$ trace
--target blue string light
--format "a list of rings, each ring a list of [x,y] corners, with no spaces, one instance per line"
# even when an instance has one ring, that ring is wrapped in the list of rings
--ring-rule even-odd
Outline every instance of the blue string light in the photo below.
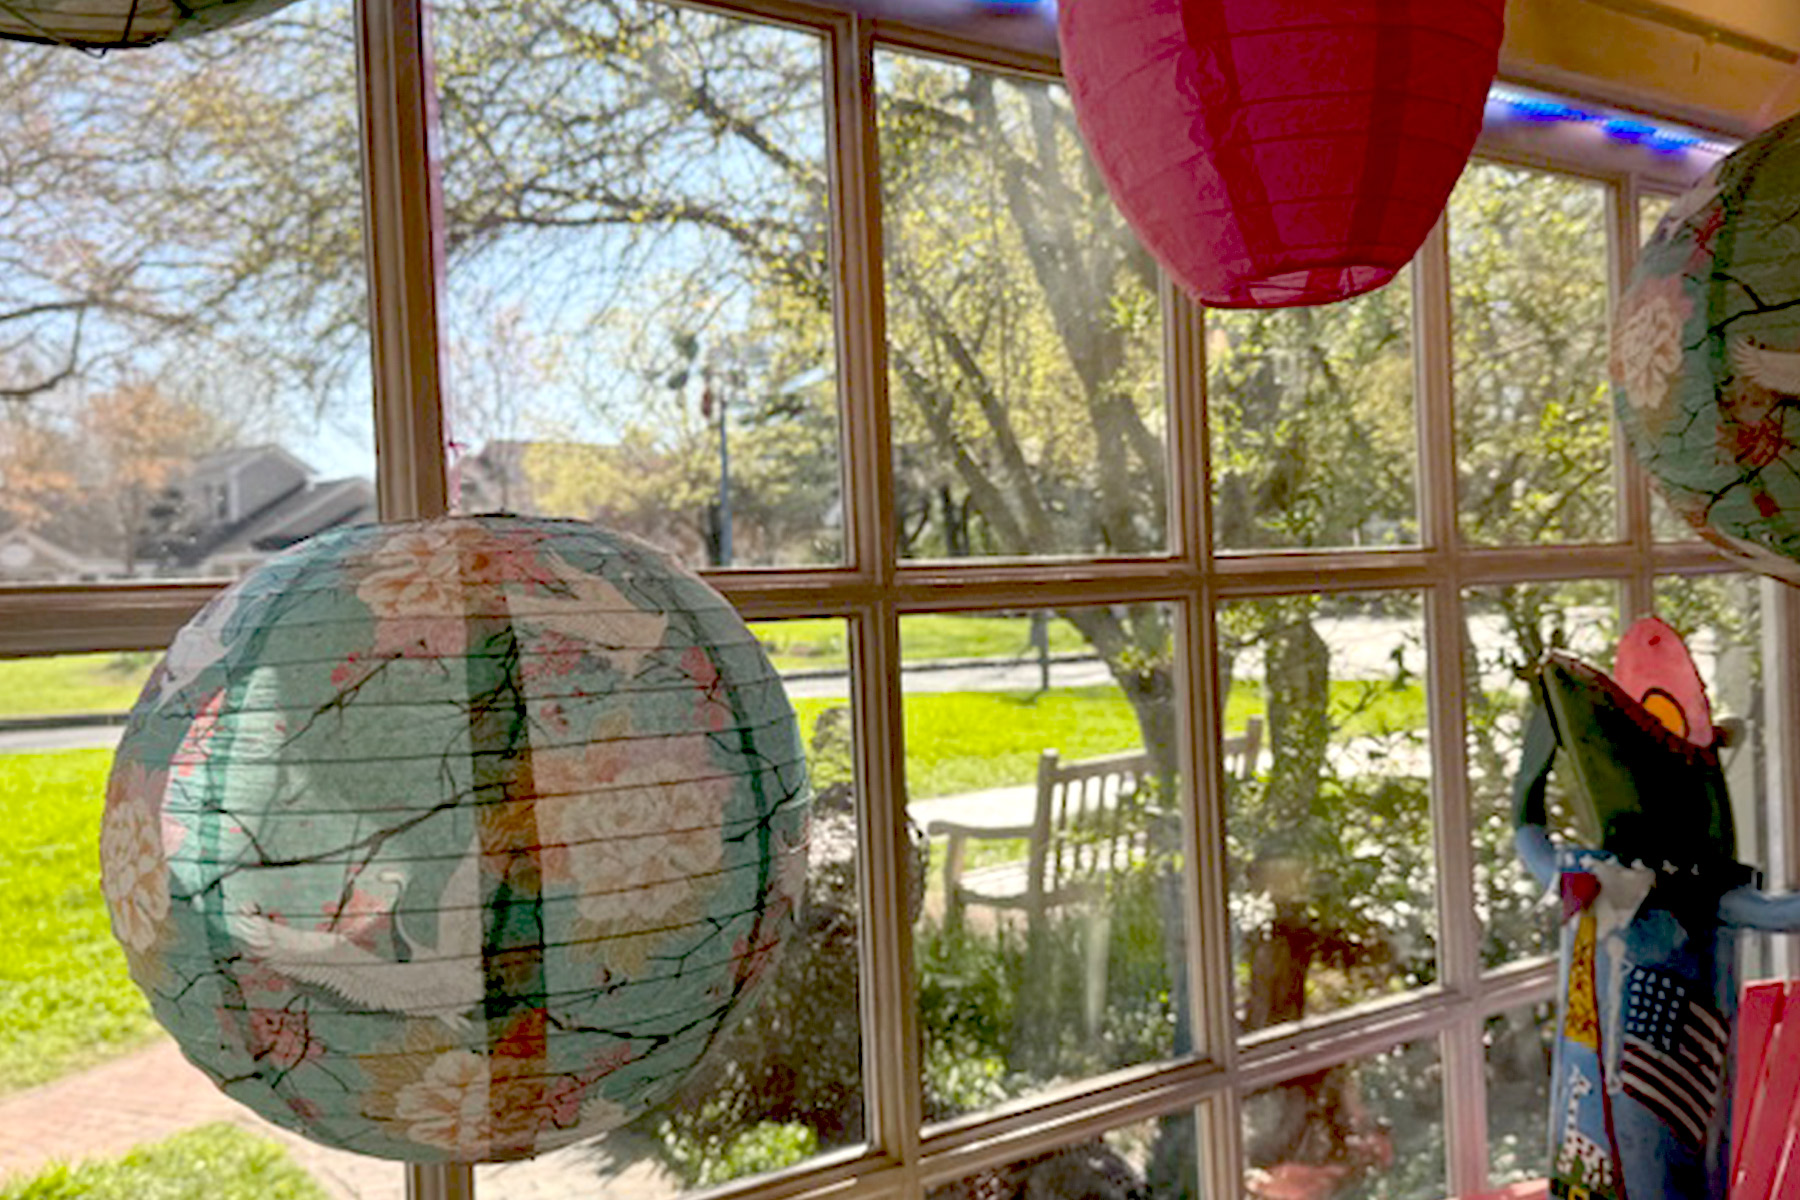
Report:
[[[1489,102],[1514,119],[1538,123],[1577,123],[1594,125],[1613,139],[1661,153],[1674,154],[1692,150],[1712,155],[1728,154],[1734,147],[1727,143],[1707,138],[1692,131],[1630,117],[1581,108],[1553,98],[1498,85],[1489,91]]]

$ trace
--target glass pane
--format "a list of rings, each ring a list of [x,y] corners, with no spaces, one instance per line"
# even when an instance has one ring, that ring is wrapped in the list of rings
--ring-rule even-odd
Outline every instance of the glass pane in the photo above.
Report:
[[[901,553],[912,558],[1156,553],[1167,546],[1167,481],[1158,269],[1130,234],[1082,149],[1066,93],[1060,86],[884,52],[876,57],[884,217],[888,349]]]
[[[95,869],[105,784],[124,717],[155,656],[85,655],[0,662],[0,786],[0,809],[9,835],[0,841],[0,879],[6,879],[7,951],[0,955],[0,1094],[49,1081],[107,1059],[138,1050],[158,1037],[147,1003],[127,977],[125,959],[113,939]]]
[[[0,843],[0,917],[7,931],[5,953],[0,954],[0,1107],[10,1101],[6,1140],[0,1143],[0,1191],[51,1194],[217,1194],[284,1187],[297,1196],[392,1197],[402,1190],[401,1168],[393,1163],[320,1147],[257,1120],[223,1094],[161,1034],[112,934],[96,870],[107,778],[124,717],[158,655],[136,654],[63,656],[0,662],[0,817],[9,833]],[[26,1103],[13,1094],[45,1084],[65,1089]],[[62,1178],[59,1163],[88,1163]],[[216,1123],[250,1123],[255,1133]],[[129,1149],[132,1162],[110,1162]]]
[[[859,895],[849,676],[842,652],[848,629],[840,620],[753,622],[750,627],[772,656],[800,721],[815,798],[810,836],[809,877],[799,927],[778,958],[759,998],[672,1098],[619,1129],[526,1162],[477,1167],[478,1195],[641,1196],[668,1197],[795,1165],[826,1151],[857,1145],[865,1139],[859,1010]]]
[[[1719,752],[1734,813],[1738,860],[1767,871],[1778,856],[1775,845],[1780,835],[1780,819],[1767,783],[1772,765],[1764,696],[1762,601],[1766,590],[1780,585],[1751,575],[1727,574],[1689,577],[1658,577],[1655,586],[1656,612],[1682,634],[1702,675],[1715,724],[1725,740]],[[1775,973],[1770,936],[1746,934],[1740,940],[1745,978],[1767,977]]]
[[[1608,191],[1603,185],[1491,163],[1475,163],[1465,172],[1449,203],[1460,514],[1462,533],[1482,544],[1525,544],[1611,540],[1616,537],[1611,406],[1606,363],[1609,262],[1606,212]]]
[[[1483,931],[1483,964],[1491,968],[1519,958],[1555,951],[1554,913],[1544,893],[1521,864],[1515,851],[1511,788],[1518,766],[1521,733],[1531,698],[1525,675],[1550,648],[1563,648],[1608,669],[1620,630],[1618,588],[1607,581],[1514,585],[1470,590],[1464,597],[1465,705],[1469,787],[1474,839],[1475,900]],[[1563,837],[1582,844],[1569,823],[1560,773],[1552,772],[1549,788],[1549,810]]]
[[[1651,484],[1651,517],[1653,534],[1657,541],[1698,541],[1699,537],[1690,524],[1672,511],[1658,489]],[[1674,198],[1666,195],[1646,194],[1639,197],[1639,232],[1640,244],[1648,240],[1663,217],[1672,206]]]
[[[1666,195],[1649,193],[1638,196],[1639,223],[1638,232],[1640,245],[1648,241],[1662,219],[1672,207],[1674,197]]]
[[[1223,549],[1413,545],[1419,541],[1415,484],[1416,438],[1413,408],[1410,278],[1404,274],[1378,292],[1344,303],[1312,308],[1207,312],[1208,411],[1212,436],[1215,541]],[[1356,471],[1342,470],[1346,460],[1357,463]]]
[[[1556,1008],[1551,1002],[1510,1010],[1487,1019],[1484,1032],[1486,1063],[1490,1180],[1496,1186],[1526,1179],[1541,1179],[1549,1169],[1548,1140],[1551,1064]]]
[[[1372,1200],[1440,1200],[1446,1192],[1441,1070],[1436,1042],[1421,1040],[1247,1094],[1243,1101],[1247,1195],[1254,1197],[1366,1197]]]
[[[1160,605],[1134,605],[1022,615],[1009,622],[945,614],[902,618],[902,647],[958,642],[975,651],[963,621],[993,630],[981,653],[945,663],[909,658],[903,672],[908,810],[925,886],[913,896],[927,1119],[942,1120],[1075,1078],[1169,1057],[1192,1045],[1185,1018],[1181,906],[1184,864],[1179,853],[1172,677],[1172,613]],[[1088,650],[1035,662],[1018,648],[1034,627],[1074,629]]]
[[[1426,664],[1421,603],[1416,592],[1298,597],[1226,605],[1219,610],[1220,672],[1225,687],[1228,861],[1238,1007],[1242,1029],[1253,1032],[1428,984],[1435,978],[1435,873],[1429,803],[1432,763],[1427,726]],[[1256,742],[1254,758],[1233,748]]]
[[[1185,1114],[1121,1127],[1094,1138],[985,1170],[926,1191],[927,1200],[996,1200],[1002,1196],[1043,1200],[1198,1200],[1200,1180],[1195,1153],[1195,1117]]]
[[[821,39],[805,33],[646,0],[569,7],[532,0],[500,9],[477,0],[443,0],[434,7],[448,269],[445,326],[459,470],[458,502],[465,512],[495,509],[593,519],[661,545],[692,565],[766,566],[842,561],[843,543]]]
[[[8,43],[0,52],[9,133],[0,253],[0,583],[231,575],[312,532],[373,516],[372,453],[353,42],[349,5],[310,0],[265,21],[115,59],[104,69],[62,47]]]

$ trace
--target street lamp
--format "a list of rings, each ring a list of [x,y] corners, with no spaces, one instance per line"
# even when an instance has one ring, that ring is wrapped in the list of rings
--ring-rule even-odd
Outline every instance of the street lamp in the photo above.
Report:
[[[727,422],[727,398],[723,386],[715,386],[715,375],[710,365],[705,371],[701,402],[701,413],[703,420],[712,420],[716,408],[718,431],[719,457],[719,496],[714,526],[715,534],[716,566],[731,566],[733,554],[729,448]]]

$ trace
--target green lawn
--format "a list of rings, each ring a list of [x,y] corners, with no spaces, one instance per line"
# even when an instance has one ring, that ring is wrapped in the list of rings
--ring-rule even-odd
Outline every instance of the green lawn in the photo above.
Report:
[[[123,956],[113,941],[98,882],[98,829],[110,754],[103,749],[0,756],[0,815],[8,833],[0,842],[0,927],[5,930],[5,950],[0,955],[0,1092],[30,1086],[147,1041],[155,1031],[146,1003],[127,977]]]
[[[0,1200],[327,1200],[327,1193],[289,1159],[281,1145],[227,1124],[213,1124],[190,1130],[164,1141],[137,1148],[117,1160],[53,1166],[34,1177],[0,1185]]]
[[[1034,781],[1039,751],[1053,747],[1066,759],[1080,759],[1133,750],[1142,742],[1128,702],[1112,687],[1055,688],[1046,693],[1004,692],[916,693],[905,698],[905,719],[909,794],[920,799]],[[1424,692],[1413,685],[1396,690],[1377,683],[1334,681],[1331,686],[1334,717],[1340,724],[1339,737],[1364,736],[1425,727]],[[1233,687],[1225,716],[1226,733],[1240,732],[1249,717],[1266,711],[1261,687],[1241,681]],[[846,700],[799,698],[794,703],[808,745],[819,712],[846,704]]]
[[[30,1086],[141,1044],[155,1033],[147,1007],[126,976],[123,960],[112,940],[97,880],[97,834],[109,754],[101,749],[0,757],[0,806],[9,834],[0,844],[0,928],[7,929],[7,950],[0,957],[0,1092]],[[1111,687],[1096,687],[1033,693],[917,693],[907,697],[905,715],[909,793],[919,799],[1033,781],[1040,750],[1055,747],[1067,758],[1082,759],[1138,747],[1139,733],[1128,703]],[[1420,690],[1340,680],[1332,685],[1333,704],[1346,736],[1422,726],[1425,706]],[[67,659],[11,665],[60,671],[38,676],[64,682],[63,696],[113,697],[89,700],[87,707],[126,706],[136,684],[118,680],[104,656],[89,656],[79,671]],[[1242,681],[1233,688],[1225,719],[1228,732],[1240,730],[1247,717],[1264,709],[1260,688]],[[808,742],[819,713],[845,701],[807,698],[795,702]]]
[[[91,712],[124,712],[132,706],[157,656],[148,654],[85,654],[0,661],[0,717]]]
[[[1031,656],[1029,618],[1015,617],[928,615],[901,619],[902,657],[904,661],[980,658],[1014,659]],[[751,626],[778,670],[785,672],[844,667],[847,661],[846,622],[832,617],[794,620],[754,622]],[[1080,634],[1067,622],[1055,617],[1048,622],[1050,651],[1056,654],[1092,652]]]

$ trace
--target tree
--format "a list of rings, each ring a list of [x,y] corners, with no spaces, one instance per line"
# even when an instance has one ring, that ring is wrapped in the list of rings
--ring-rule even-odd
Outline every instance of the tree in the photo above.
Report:
[[[720,468],[715,423],[698,409],[709,369],[730,386],[733,505],[769,560],[839,554],[825,530],[838,488],[830,224],[820,43],[806,35],[642,0],[579,0],[567,5],[468,0],[437,8],[451,342],[495,382],[529,386],[535,412],[489,410],[494,431],[545,444],[524,455],[529,486],[554,506],[597,514],[699,551]],[[903,552],[915,556],[1156,553],[1169,539],[1158,273],[1106,199],[1058,87],[896,53],[877,59],[888,348]],[[285,398],[355,376],[363,331],[346,8],[316,5],[181,47],[49,103],[73,79],[35,80],[36,58],[4,58],[31,152],[13,157],[9,202],[44,254],[14,253],[21,269],[0,307],[35,338],[6,360],[25,384],[81,378],[103,392],[136,353],[174,361],[190,348],[239,364],[274,364]],[[1400,773],[1339,766],[1332,749],[1367,732],[1384,695],[1417,692],[1403,660],[1385,680],[1334,681],[1322,628],[1328,619],[1412,619],[1405,596],[1309,596],[1228,608],[1218,618],[1225,683],[1261,681],[1274,766],[1231,793],[1245,1026],[1292,1020],[1321,989],[1359,996],[1377,973],[1422,983],[1434,969],[1427,798]],[[1513,168],[1477,166],[1451,200],[1461,501],[1468,536],[1499,544],[1593,537],[1608,532],[1599,343],[1605,323],[1605,241],[1595,188]],[[1208,316],[1218,544],[1227,549],[1398,544],[1418,538],[1408,292],[1400,283],[1362,301],[1315,311]],[[1110,668],[1170,786],[1177,747],[1171,620],[1160,605],[1078,607],[1065,613]],[[1498,618],[1510,655],[1541,650],[1572,594],[1535,585],[1471,599],[1476,618]],[[1517,700],[1484,682],[1469,702],[1479,789],[1504,779]],[[1496,947],[1517,944],[1531,910],[1502,884],[1487,916]],[[97,197],[74,237],[55,226],[53,178]],[[1272,1123],[1348,1135],[1301,1095]],[[1354,817],[1382,820],[1382,856],[1357,841]],[[1504,826],[1482,819],[1488,861],[1507,861]],[[516,369],[521,346],[543,348],[547,376]]]

